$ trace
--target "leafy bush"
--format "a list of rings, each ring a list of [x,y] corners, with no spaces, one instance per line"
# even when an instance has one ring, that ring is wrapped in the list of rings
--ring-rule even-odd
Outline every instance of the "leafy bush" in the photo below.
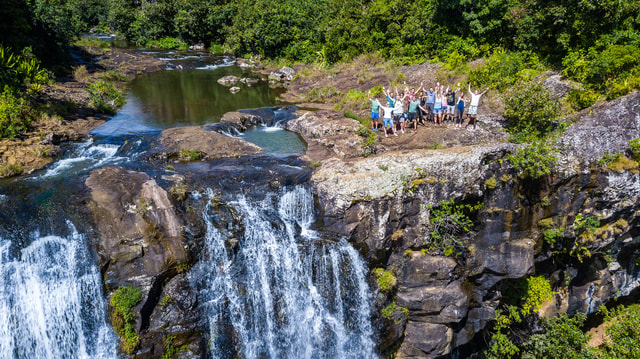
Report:
[[[376,278],[379,287],[382,292],[389,293],[394,289],[397,283],[397,279],[393,273],[393,272],[386,270],[382,268],[377,268],[372,272]]]
[[[408,309],[397,305],[394,301],[382,309],[381,313],[383,318],[390,320],[394,318],[399,311],[403,315],[394,321],[395,325],[400,324],[404,316],[405,319],[408,318],[409,313]]]
[[[555,148],[545,141],[537,141],[525,147],[519,148],[515,154],[510,154],[506,157],[516,170],[520,172],[521,176],[536,179],[551,173],[555,168],[557,160]]]
[[[507,52],[503,50],[496,50],[486,61],[483,65],[470,72],[469,77],[470,81],[483,87],[488,86],[499,90],[503,90],[520,82],[530,80],[534,77],[542,72],[544,68],[536,54],[528,52]]]
[[[203,158],[204,154],[201,152],[196,150],[184,149],[179,152],[179,156],[180,160],[185,161],[197,161]]]
[[[0,178],[12,177],[15,176],[20,175],[23,171],[22,167],[20,165],[4,164],[0,164]]]
[[[110,82],[102,79],[94,82],[89,85],[86,90],[90,96],[90,104],[97,112],[111,114],[115,114],[115,109],[123,104],[124,104],[124,95]]]
[[[631,153],[631,158],[636,161],[640,163],[640,138],[638,139],[634,139],[630,141]]]
[[[536,137],[543,136],[549,132],[552,128],[553,122],[558,116],[560,107],[559,103],[554,99],[548,90],[539,83],[533,82],[524,82],[518,84],[508,91],[505,100],[505,109],[504,113],[508,122],[508,130],[513,134],[520,134],[515,137]]]
[[[573,109],[578,111],[591,106],[602,96],[591,89],[587,89],[579,90],[573,89],[569,91],[567,96],[567,100]]]
[[[30,129],[32,120],[31,109],[24,98],[17,98],[7,85],[6,87],[5,85],[4,92],[0,94],[0,138],[7,138],[14,139]]]
[[[172,37],[164,37],[160,39],[148,41],[145,46],[149,48],[171,49],[187,49],[188,45],[184,42],[176,38]]]
[[[587,316],[581,313],[577,313],[572,319],[565,314],[543,322],[545,332],[541,334],[535,334],[531,336],[523,346],[522,355],[522,359],[535,359],[540,358],[559,359],[572,358],[576,359],[581,358],[592,358],[586,347],[589,337],[580,330]]]
[[[116,331],[121,337],[123,350],[127,353],[131,353],[137,346],[139,342],[139,336],[135,329],[135,321],[136,317],[133,308],[139,303],[142,298],[142,291],[132,286],[119,287],[111,297],[110,302],[113,308],[112,321],[113,326]]]
[[[465,242],[460,237],[470,231],[473,222],[469,217],[470,214],[478,210],[482,206],[481,202],[475,205],[461,204],[457,204],[452,200],[448,201],[441,201],[437,207],[432,206],[428,206],[431,213],[430,218],[430,229],[428,236],[429,252],[449,256],[463,256],[466,252]]]

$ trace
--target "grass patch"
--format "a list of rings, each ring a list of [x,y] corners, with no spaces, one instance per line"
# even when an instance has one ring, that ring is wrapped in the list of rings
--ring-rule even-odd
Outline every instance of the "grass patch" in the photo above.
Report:
[[[382,268],[377,268],[372,272],[376,278],[379,288],[382,292],[389,293],[394,289],[397,284],[397,279],[394,274],[390,271],[386,270]]]

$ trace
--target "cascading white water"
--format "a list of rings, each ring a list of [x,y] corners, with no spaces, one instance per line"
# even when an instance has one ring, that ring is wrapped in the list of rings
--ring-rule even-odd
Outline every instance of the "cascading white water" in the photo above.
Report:
[[[230,204],[241,214],[244,230],[235,249],[228,248],[229,239],[216,226],[216,210],[210,200],[203,214],[207,227],[205,254],[192,272],[192,279],[198,289],[203,311],[208,318],[211,358],[371,358],[375,356],[371,318],[371,293],[365,280],[366,268],[358,253],[345,241],[334,242],[322,239],[308,227],[314,222],[313,198],[309,190],[299,186],[291,190],[267,196],[264,200],[253,202],[240,195]],[[214,198],[213,193],[209,192],[207,197]]]
[[[11,243],[10,239],[0,238],[0,358],[117,358],[117,337],[106,321],[104,303],[101,291],[101,277],[93,261],[87,257],[88,250],[83,248],[84,238],[68,223],[72,233],[66,237],[33,235],[33,241],[15,255],[10,252]]]

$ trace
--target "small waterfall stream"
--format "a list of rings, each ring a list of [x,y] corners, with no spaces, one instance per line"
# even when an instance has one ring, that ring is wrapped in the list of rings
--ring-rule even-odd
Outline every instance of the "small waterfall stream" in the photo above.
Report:
[[[87,258],[88,249],[84,248],[84,238],[76,230],[71,223],[67,222],[71,234],[64,236],[32,234],[32,242],[13,255],[11,238],[0,238],[0,319],[0,358],[116,358],[117,339],[106,319],[101,287],[101,277],[92,258]]]
[[[323,239],[309,227],[314,221],[313,197],[308,189],[298,186],[290,189],[268,195],[263,200],[253,201],[242,195],[237,195],[230,204],[240,213],[244,230],[235,248],[229,248],[229,241],[216,226],[216,204],[212,190],[205,194],[209,201],[202,216],[208,228],[204,256],[192,271],[192,279],[199,290],[203,311],[208,321],[211,354],[212,358],[374,358],[373,330],[371,323],[371,293],[365,280],[366,267],[356,251],[345,241],[334,242]]]

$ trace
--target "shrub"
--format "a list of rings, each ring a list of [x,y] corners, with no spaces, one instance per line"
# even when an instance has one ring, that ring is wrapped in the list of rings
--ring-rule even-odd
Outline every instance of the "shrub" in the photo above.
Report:
[[[197,161],[203,158],[204,156],[202,152],[196,150],[184,149],[179,152],[179,159],[183,161]]]
[[[394,301],[382,309],[381,313],[383,318],[390,320],[396,317],[396,313],[400,312],[403,315],[394,321],[395,325],[400,324],[404,316],[404,319],[408,318],[409,313],[408,309],[403,307],[399,306]]]
[[[521,176],[536,179],[549,174],[555,169],[556,161],[557,163],[556,151],[550,144],[544,141],[537,141],[523,148],[519,148],[515,154],[510,154],[506,157],[516,170],[520,172]]]
[[[438,207],[428,206],[431,213],[430,218],[430,229],[428,236],[429,252],[449,256],[463,256],[466,251],[465,242],[459,238],[470,230],[473,223],[469,217],[471,213],[476,211],[482,206],[481,202],[475,205],[461,204],[456,204],[453,200],[440,202]]]
[[[505,109],[504,113],[508,123],[508,130],[517,137],[536,137],[543,136],[549,132],[552,128],[553,122],[558,116],[560,107],[559,103],[554,99],[548,90],[539,83],[525,82],[527,83],[520,83],[508,91],[505,100]]]
[[[390,271],[386,270],[382,268],[377,268],[372,272],[376,278],[379,287],[382,292],[389,293],[393,290],[397,283],[397,279],[394,274]]]
[[[113,308],[112,321],[113,326],[116,331],[121,337],[123,350],[127,353],[131,353],[137,346],[139,342],[139,336],[135,329],[135,315],[133,308],[139,303],[142,298],[142,291],[132,286],[125,286],[119,287],[111,297],[110,302]]]
[[[73,70],[73,77],[75,81],[80,82],[86,82],[90,79],[90,75],[85,65],[80,65]]]
[[[602,96],[593,90],[589,89],[577,90],[578,89],[573,89],[569,91],[567,96],[567,100],[570,105],[573,109],[578,111],[591,106]]]
[[[6,87],[5,85],[4,92],[0,94],[0,138],[7,138],[14,139],[30,129],[31,127],[32,118],[31,109],[23,98],[17,98],[7,85]]]
[[[123,104],[124,104],[124,96],[112,83],[102,79],[94,82],[89,85],[86,90],[90,96],[90,104],[96,111],[100,113],[115,114],[115,109]]]
[[[630,141],[631,153],[631,158],[636,161],[640,163],[640,138],[638,139],[634,139]]]
[[[544,69],[537,55],[527,52],[507,52],[503,50],[497,50],[486,60],[485,64],[470,72],[469,77],[470,81],[482,86],[488,86],[499,90],[503,90],[522,81],[528,81],[540,73]]]
[[[0,164],[0,178],[3,178],[16,176],[22,174],[23,170],[21,166],[20,165],[10,164]]]
[[[494,189],[497,185],[497,181],[495,177],[491,177],[485,181],[485,187],[488,189]]]
[[[159,40],[152,40],[147,42],[145,47],[149,48],[174,49],[187,49],[188,45],[184,42],[176,38],[172,37],[164,37]]]

